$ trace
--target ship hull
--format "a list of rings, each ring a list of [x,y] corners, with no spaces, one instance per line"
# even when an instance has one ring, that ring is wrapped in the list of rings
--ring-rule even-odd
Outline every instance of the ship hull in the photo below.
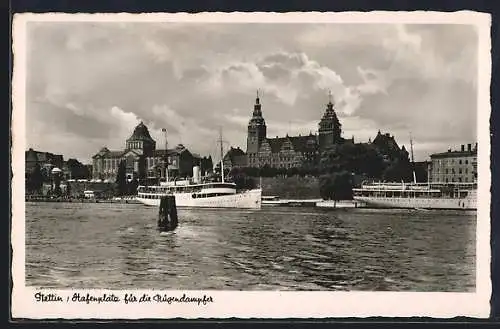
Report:
[[[261,209],[261,189],[256,189],[235,194],[200,198],[193,198],[191,193],[175,193],[176,206],[183,208],[230,208],[253,209]],[[160,202],[160,198],[147,198],[143,196],[139,196],[135,199],[148,206],[159,206]]]
[[[464,198],[460,199],[456,198],[413,198],[381,197],[364,197],[358,196],[353,199],[364,202],[369,206],[379,208],[395,208],[418,209],[439,209],[462,210],[477,210],[476,199],[474,198]]]

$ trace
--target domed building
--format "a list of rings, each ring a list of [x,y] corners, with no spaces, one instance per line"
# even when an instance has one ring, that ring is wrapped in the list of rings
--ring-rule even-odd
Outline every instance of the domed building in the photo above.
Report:
[[[141,121],[134,129],[132,134],[126,141],[124,150],[120,151],[111,151],[107,147],[103,147],[98,153],[93,156],[93,178],[111,181],[115,181],[118,170],[121,161],[125,161],[127,179],[131,180],[135,178],[139,179],[165,177],[165,173],[163,169],[164,158],[168,157],[168,171],[169,177],[188,177],[192,172],[192,167],[200,161],[199,156],[193,154],[181,144],[172,149],[156,149],[156,141],[152,138],[146,125]]]

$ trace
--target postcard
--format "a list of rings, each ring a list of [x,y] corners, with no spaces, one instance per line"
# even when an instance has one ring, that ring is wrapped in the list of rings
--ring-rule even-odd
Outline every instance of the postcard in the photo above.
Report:
[[[12,206],[12,317],[34,319],[164,319],[404,317],[450,318],[460,316],[485,319],[490,313],[490,150],[489,133],[491,64],[490,15],[477,12],[374,12],[67,14],[16,14],[13,21]]]

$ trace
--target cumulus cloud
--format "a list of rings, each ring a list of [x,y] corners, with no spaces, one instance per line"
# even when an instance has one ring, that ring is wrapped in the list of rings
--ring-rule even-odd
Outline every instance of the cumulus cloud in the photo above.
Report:
[[[366,140],[380,129],[394,133],[403,143],[407,143],[409,130],[419,144],[422,156],[475,138],[477,59],[477,33],[470,25],[323,24],[214,24],[112,23],[30,23],[28,30],[27,65],[27,145],[88,161],[100,147],[123,148],[135,125],[142,120],[149,127],[154,138],[161,144],[163,126],[169,130],[169,144],[182,143],[194,151],[204,154],[213,152],[220,126],[228,143],[245,148],[246,127],[252,113],[256,90],[259,89],[263,111],[271,135],[304,134],[317,130],[317,124],[325,110],[330,89],[346,136]],[[73,143],[57,142],[58,137]]]

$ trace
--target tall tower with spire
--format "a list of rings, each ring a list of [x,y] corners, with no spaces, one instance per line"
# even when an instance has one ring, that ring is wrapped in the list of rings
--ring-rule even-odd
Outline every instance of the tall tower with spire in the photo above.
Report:
[[[341,125],[335,112],[334,105],[331,92],[329,92],[329,101],[325,112],[319,124],[318,135],[319,133],[319,146],[322,150],[330,147],[341,142],[342,141],[341,134]]]
[[[249,165],[256,164],[258,152],[261,144],[264,139],[266,139],[266,124],[264,119],[262,115],[261,107],[258,89],[252,117],[249,122],[248,126],[247,145],[247,154],[249,162]]]

